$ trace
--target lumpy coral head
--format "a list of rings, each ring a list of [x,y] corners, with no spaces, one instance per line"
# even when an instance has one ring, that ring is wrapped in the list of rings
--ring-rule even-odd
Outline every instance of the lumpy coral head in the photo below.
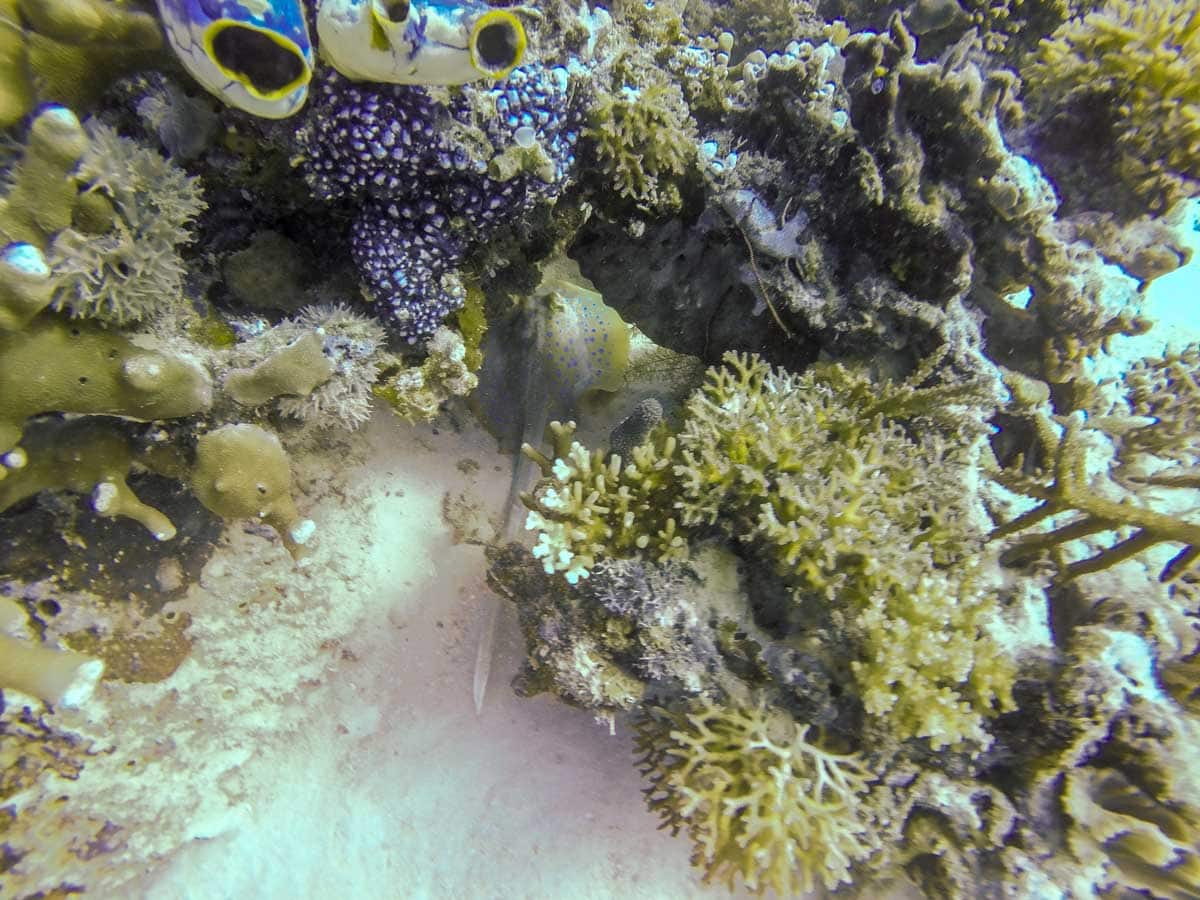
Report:
[[[111,415],[142,421],[181,417],[209,409],[212,402],[212,383],[206,371],[193,361],[135,345],[119,334],[82,322],[69,323],[51,315],[36,319],[26,330],[0,334],[0,453],[9,450],[19,441],[25,420],[36,414],[50,412]]]
[[[197,440],[196,463],[191,475],[191,486],[198,499],[211,511],[227,520],[254,518],[262,521],[276,530],[294,557],[312,525],[300,518],[291,496],[291,473],[289,459],[277,436],[254,424],[229,424],[203,435]]]

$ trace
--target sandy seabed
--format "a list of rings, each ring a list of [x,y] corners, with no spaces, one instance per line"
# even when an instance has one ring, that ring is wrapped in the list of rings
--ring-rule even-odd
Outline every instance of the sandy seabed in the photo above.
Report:
[[[76,781],[43,787],[69,789],[72,814],[121,825],[121,849],[81,871],[91,896],[170,898],[678,898],[731,895],[723,886],[706,887],[688,863],[689,843],[661,831],[643,804],[629,736],[547,696],[521,700],[508,685],[523,655],[512,609],[501,608],[493,673],[481,714],[475,712],[472,675],[484,604],[499,602],[486,587],[483,547],[460,539],[476,525],[487,535],[504,502],[511,463],[477,427],[408,426],[381,410],[365,428],[334,446],[296,455],[297,504],[318,523],[309,564],[297,569],[277,542],[253,528],[232,527],[178,608],[192,616],[193,652],[169,679],[154,685],[105,684],[84,710],[62,712],[61,726],[95,740],[100,751]]]

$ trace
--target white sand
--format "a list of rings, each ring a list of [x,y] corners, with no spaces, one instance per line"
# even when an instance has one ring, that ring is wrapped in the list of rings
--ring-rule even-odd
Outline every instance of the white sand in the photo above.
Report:
[[[59,723],[110,746],[114,752],[93,758],[75,783],[44,779],[42,796],[25,798],[32,807],[57,791],[69,793],[71,816],[120,824],[122,849],[64,871],[31,855],[22,865],[49,865],[47,877],[71,875],[89,886],[90,896],[168,898],[320,898],[729,897],[724,887],[706,888],[688,862],[689,843],[656,830],[657,819],[644,808],[627,734],[611,736],[588,715],[549,698],[518,699],[508,686],[522,653],[512,610],[502,609],[495,669],[482,715],[475,714],[471,688],[480,603],[488,601],[482,547],[454,543],[441,511],[443,493],[495,514],[507,488],[508,460],[494,453],[486,434],[404,425],[384,412],[342,447],[299,460],[300,509],[319,523],[311,564],[296,570],[278,543],[235,526],[181,606],[192,614],[193,653],[170,679],[154,685],[105,684],[84,711],[59,713]]]

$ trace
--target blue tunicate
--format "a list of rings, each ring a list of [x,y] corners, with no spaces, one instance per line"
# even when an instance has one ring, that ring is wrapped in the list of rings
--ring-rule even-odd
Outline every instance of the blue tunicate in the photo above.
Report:
[[[469,241],[561,191],[571,165],[577,113],[568,109],[567,69],[555,72],[534,66],[513,71],[502,88],[469,86],[442,104],[420,87],[354,83],[327,69],[318,74],[298,140],[306,178],[317,196],[326,199],[348,198],[358,212],[352,224],[351,249],[367,294],[398,336],[411,341],[426,338],[444,315],[461,303],[461,296],[444,287],[444,277],[459,265]],[[532,173],[522,173],[502,183],[488,177],[486,160],[446,122],[480,126],[494,148],[510,146],[521,128],[520,143],[528,143],[529,132],[547,154],[554,176],[549,182]],[[497,115],[478,123],[472,94],[493,97]],[[395,270],[406,275],[402,290],[396,287]]]

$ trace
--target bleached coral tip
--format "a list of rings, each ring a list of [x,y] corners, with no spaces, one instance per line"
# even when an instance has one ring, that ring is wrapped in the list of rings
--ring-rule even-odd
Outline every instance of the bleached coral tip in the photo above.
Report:
[[[310,539],[315,532],[316,528],[315,522],[310,519],[304,519],[291,528],[290,532],[290,536],[295,543],[303,545]]]

